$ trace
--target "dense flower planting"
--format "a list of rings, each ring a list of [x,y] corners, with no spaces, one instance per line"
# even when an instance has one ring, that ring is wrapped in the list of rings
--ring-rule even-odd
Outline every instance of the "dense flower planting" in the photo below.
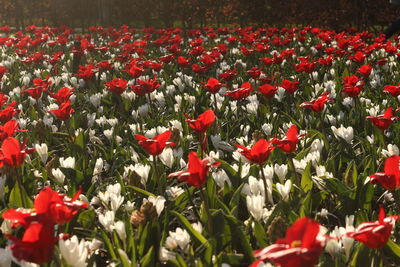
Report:
[[[90,27],[85,35],[66,27],[54,28],[29,26],[23,31],[14,32],[3,26],[0,41],[0,204],[0,266],[10,266],[12,262],[25,266],[40,264],[51,266],[295,266],[389,266],[400,263],[399,235],[396,223],[400,218],[400,183],[399,68],[400,46],[397,40],[389,41],[366,32],[337,32],[316,28],[205,28],[201,30],[115,28]]]

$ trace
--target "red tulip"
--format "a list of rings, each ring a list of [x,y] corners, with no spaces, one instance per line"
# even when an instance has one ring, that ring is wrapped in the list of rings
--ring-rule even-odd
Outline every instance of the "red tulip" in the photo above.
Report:
[[[309,218],[304,217],[299,219],[287,230],[285,238],[279,240],[274,244],[262,249],[254,251],[254,256],[260,260],[252,265],[253,266],[261,261],[270,261],[275,264],[284,267],[310,267],[314,266],[318,263],[319,257],[323,249],[324,239],[320,234],[321,227],[319,223]]]
[[[71,103],[68,99],[68,101],[61,104],[59,108],[60,109],[50,110],[47,112],[55,114],[57,118],[63,121],[68,120],[66,119],[70,118],[70,115],[76,111],[71,107]]]
[[[258,164],[262,164],[267,161],[270,154],[274,149],[274,148],[271,143],[266,140],[262,138],[258,140],[256,144],[250,149],[240,145],[235,146],[239,148],[239,152],[244,156],[250,161]]]
[[[263,85],[258,87],[259,90],[261,94],[267,98],[271,98],[274,97],[275,93],[276,93],[277,89],[276,87],[269,84],[265,84]]]
[[[324,107],[327,102],[335,100],[333,98],[329,98],[329,92],[325,92],[321,94],[321,96],[314,100],[307,102],[302,103],[300,106],[300,107],[309,109],[315,112],[319,112],[323,111]]]
[[[23,260],[29,262],[39,264],[44,264],[48,262],[53,256],[54,246],[56,242],[56,238],[54,236],[54,225],[50,224],[43,220],[41,221],[36,221],[32,223],[27,227],[23,236],[22,240],[14,236],[8,235],[6,236],[14,243],[8,247],[12,252],[13,256],[19,261]]]
[[[220,83],[217,79],[213,78],[210,78],[207,83],[203,83],[206,90],[213,94],[215,94],[219,91],[221,87],[226,86],[226,84],[224,84]]]
[[[289,129],[286,134],[286,138],[280,139],[274,138],[270,141],[278,148],[287,153],[291,153],[295,151],[299,138],[300,138],[306,135],[300,135],[299,136],[297,127],[293,124]]]
[[[1,123],[5,123],[12,119],[13,116],[19,113],[19,110],[15,108],[16,102],[11,102],[13,103],[9,103],[7,107],[0,111],[0,121]]]
[[[248,82],[246,82],[242,84],[241,87],[235,90],[226,92],[225,95],[227,95],[231,97],[232,99],[236,100],[240,100],[248,97],[253,90],[253,89],[250,83]]]
[[[357,72],[361,74],[364,77],[368,77],[371,73],[373,69],[371,66],[367,65],[362,65],[358,70]]]
[[[150,139],[142,135],[135,135],[135,138],[139,140],[139,145],[143,147],[147,152],[148,153],[155,156],[161,154],[167,144],[168,145],[174,146],[176,145],[172,142],[167,142],[170,138],[172,134],[172,132],[171,131],[167,131],[163,133],[154,137],[154,138]]]
[[[46,90],[47,89],[45,89],[41,87],[37,87],[35,88],[27,89],[20,92],[23,93],[28,93],[31,97],[35,99],[39,99],[42,95],[42,92]]]
[[[60,104],[68,101],[70,97],[73,93],[74,92],[74,88],[70,89],[65,87],[60,89],[55,93],[53,93],[49,92],[50,95]]]
[[[128,81],[125,80],[120,78],[114,78],[112,81],[104,83],[106,84],[107,89],[117,94],[122,94],[125,90],[127,86],[128,82]]]
[[[161,84],[160,83],[156,81],[156,77],[153,77],[153,79],[145,80],[137,80],[137,84],[136,85],[132,85],[132,89],[136,95],[143,96],[152,92],[158,88]]]
[[[386,159],[384,167],[384,172],[379,172],[372,175],[370,175],[370,182],[373,184],[379,184],[383,187],[388,190],[396,190],[400,185],[400,156],[396,155],[394,155]]]
[[[232,69],[234,70],[228,70],[224,72],[219,75],[219,78],[224,81],[229,81],[233,80],[233,79],[237,74],[236,69]]]
[[[382,206],[379,212],[379,217],[378,221],[368,222],[361,223],[356,229],[352,232],[347,233],[348,236],[360,242],[361,242],[369,248],[378,249],[384,246],[387,242],[391,234],[392,229],[396,221],[400,219],[400,216],[393,216],[385,217],[385,212]]]
[[[10,247],[14,256],[19,260],[23,260],[34,263],[41,264],[48,262],[53,257],[53,251],[56,240],[54,236],[54,228],[55,224],[64,224],[71,221],[72,219],[80,209],[87,208],[88,204],[77,200],[81,192],[80,189],[72,199],[51,189],[50,187],[45,187],[36,198],[34,202],[34,210],[20,210],[10,209],[3,213],[2,218],[12,221],[12,229],[21,226],[26,229],[21,240],[14,236],[6,235],[13,243]]]
[[[190,152],[188,156],[188,167],[186,171],[181,171],[169,174],[168,176],[169,178],[174,177],[178,177],[178,179],[187,183],[192,186],[199,187],[203,185],[207,181],[208,171],[211,166],[217,166],[221,163],[218,162],[213,164],[208,163],[211,161],[207,158],[202,160],[197,156],[196,152]]]
[[[353,76],[347,76],[343,78],[344,84],[343,89],[342,91],[350,97],[357,97],[360,93],[364,85],[364,81],[360,80],[356,75],[351,75]]]
[[[17,167],[21,165],[24,161],[25,155],[26,157],[27,152],[22,149],[24,149],[24,145],[23,143],[22,147],[18,140],[12,137],[7,137],[3,142],[1,147],[0,162],[0,166],[1,168],[4,164],[11,167]]]
[[[400,95],[400,86],[390,85],[386,85],[388,86],[384,86],[384,91],[389,93],[393,96],[396,97]]]
[[[281,86],[283,88],[289,93],[291,94],[295,94],[293,93],[298,89],[299,85],[299,81],[293,81],[287,80],[283,80]]]
[[[200,114],[196,120],[189,118],[187,114],[183,114],[186,116],[188,125],[196,132],[200,134],[202,134],[206,132],[208,128],[212,125],[216,118],[214,112],[210,109],[204,112],[205,113]]]
[[[366,119],[367,120],[371,121],[377,128],[381,130],[385,130],[388,129],[394,120],[398,119],[398,117],[394,116],[393,117],[392,109],[393,111],[392,107],[389,107],[385,112],[383,115],[375,116],[367,116]]]
[[[86,66],[81,66],[80,64],[78,72],[76,75],[81,78],[87,81],[93,78],[97,70],[95,70],[93,65],[91,64],[90,64]]]
[[[2,141],[6,139],[8,137],[13,137],[17,131],[28,131],[26,130],[19,130],[19,125],[17,121],[15,120],[11,120],[9,121],[3,125],[0,125],[0,141]]]

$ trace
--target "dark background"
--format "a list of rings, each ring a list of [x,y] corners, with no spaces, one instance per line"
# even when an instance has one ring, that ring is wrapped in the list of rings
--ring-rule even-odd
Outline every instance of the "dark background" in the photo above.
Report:
[[[400,14],[400,6],[389,4],[389,0],[355,0],[349,1],[339,0],[190,0],[56,0],[0,0],[0,24],[20,27],[33,24],[38,25],[55,26],[66,25],[74,27],[85,27],[91,25],[118,26],[125,24],[140,27],[164,27],[177,26],[186,28],[201,27],[207,24],[217,26],[236,23],[240,25],[275,26],[311,25],[330,28],[339,30],[351,27],[373,31],[380,31],[382,26],[386,25]]]

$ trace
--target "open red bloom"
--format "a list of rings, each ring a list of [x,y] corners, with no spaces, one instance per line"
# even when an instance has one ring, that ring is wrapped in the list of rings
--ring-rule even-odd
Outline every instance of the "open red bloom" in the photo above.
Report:
[[[71,117],[69,116],[76,111],[71,107],[71,103],[68,99],[68,101],[61,104],[59,108],[59,109],[50,110],[47,112],[55,114],[57,118],[64,121]]]
[[[73,93],[74,92],[74,88],[70,89],[70,88],[65,87],[60,89],[55,93],[53,93],[49,92],[50,95],[60,104],[68,101],[70,97]]]
[[[208,171],[211,166],[217,166],[221,163],[217,162],[213,164],[210,164],[210,159],[208,158],[202,160],[197,156],[196,152],[190,152],[188,156],[188,167],[186,171],[181,171],[169,174],[168,178],[174,177],[178,177],[178,179],[187,183],[192,186],[199,187],[203,185],[207,181]]]
[[[353,76],[347,76],[343,78],[344,83],[342,91],[350,97],[357,97],[360,93],[364,85],[364,81],[360,80],[356,75],[351,75]]]
[[[21,145],[18,140],[12,137],[7,137],[3,142],[1,147],[0,160],[0,166],[1,168],[4,164],[11,167],[16,167],[20,166],[23,162],[27,153],[24,149],[24,143],[21,147]]]
[[[132,64],[129,68],[127,72],[128,72],[131,77],[136,78],[140,77],[142,75],[143,71],[144,71],[142,67],[137,66],[136,64]]]
[[[213,78],[210,78],[207,83],[203,83],[205,88],[211,93],[213,94],[217,93],[220,89],[222,87],[227,85],[225,84],[220,83],[217,79]]]
[[[161,84],[160,83],[156,81],[156,77],[153,77],[153,79],[145,80],[137,80],[137,84],[133,85],[132,84],[132,89],[136,95],[143,96],[152,92],[158,88]]]
[[[379,184],[383,187],[388,190],[396,190],[400,185],[400,156],[396,155],[394,155],[386,159],[384,167],[384,172],[379,172],[372,175],[370,175],[370,182],[373,184]]]
[[[210,126],[212,125],[216,118],[214,112],[210,109],[199,115],[197,119],[192,119],[186,114],[184,114],[187,119],[188,120],[186,120],[189,126],[196,132],[200,134],[205,133]]]
[[[303,137],[305,135],[300,135],[299,136],[297,127],[293,124],[288,130],[286,134],[286,137],[282,139],[274,138],[270,141],[278,148],[287,153],[291,153],[295,151],[296,149],[299,138]]]
[[[224,72],[219,75],[219,78],[224,81],[229,81],[233,80],[233,79],[237,74],[237,73],[236,69],[232,69],[234,70],[228,70]]]
[[[252,86],[251,86],[250,82],[244,82],[241,86],[241,87],[235,90],[226,92],[225,95],[227,95],[231,97],[232,99],[236,100],[240,100],[248,97],[253,90]]]
[[[287,231],[284,239],[280,239],[274,244],[262,249],[254,251],[254,256],[260,260],[258,261],[270,261],[277,265],[284,267],[310,267],[314,266],[318,263],[319,257],[323,249],[324,239],[320,234],[320,224],[312,219],[304,217],[297,220]]]
[[[76,75],[81,78],[87,81],[93,78],[95,74],[97,71],[92,64],[90,64],[86,66],[81,66],[80,64],[78,72]]]
[[[88,204],[78,200],[81,191],[79,190],[72,199],[51,189],[50,187],[45,187],[36,198],[34,202],[34,209],[30,210],[18,209],[20,210],[10,209],[3,213],[2,218],[12,222],[12,229],[21,226],[26,229],[22,238],[22,240],[12,235],[6,235],[13,243],[10,247],[14,256],[19,260],[23,260],[39,264],[46,263],[52,258],[54,246],[56,242],[54,235],[54,225],[59,224],[61,225],[71,221],[72,219],[80,209],[87,208]]]
[[[111,81],[105,83],[107,84],[105,84],[108,90],[112,91],[118,94],[122,94],[125,90],[127,86],[128,83],[129,82],[121,78],[115,78]]]
[[[146,137],[142,135],[135,135],[135,138],[139,140],[139,145],[143,147],[147,152],[148,153],[152,155],[157,155],[161,154],[164,149],[166,145],[175,146],[175,143],[171,142],[168,142],[172,134],[172,132],[171,131],[167,131],[163,133],[159,135],[158,135],[151,139]]]
[[[302,103],[300,106],[300,107],[309,109],[315,112],[319,112],[323,111],[325,105],[328,101],[332,101],[334,100],[333,98],[329,98],[329,92],[325,92],[321,94],[321,96],[314,100],[307,102]]]
[[[11,235],[7,235],[7,238],[11,240],[13,243],[9,248],[12,252],[15,258],[20,261],[22,260],[38,264],[43,264],[48,262],[53,256],[54,246],[56,242],[56,238],[54,236],[54,225],[51,224],[43,220],[39,221],[36,221],[27,227],[23,236],[22,240],[16,237]]]
[[[237,145],[235,146],[239,148],[239,152],[244,156],[250,161],[259,164],[261,164],[267,161],[270,154],[274,149],[274,148],[271,143],[266,140],[262,138],[256,142],[251,149],[249,149],[241,145]]]
[[[6,139],[8,137],[13,137],[17,131],[28,131],[26,130],[19,130],[19,125],[17,121],[15,120],[11,120],[9,121],[3,125],[0,125],[0,141],[2,141]]]
[[[19,113],[19,110],[15,108],[16,103],[14,101],[13,103],[9,103],[7,107],[0,111],[0,121],[1,123],[5,123],[12,119],[13,116]]]
[[[381,130],[385,130],[388,129],[394,120],[399,119],[397,118],[399,117],[393,116],[392,110],[393,111],[392,107],[389,107],[385,112],[383,115],[375,116],[367,116],[366,119],[367,120],[371,121],[377,128]]]
[[[39,99],[42,95],[42,92],[47,89],[41,87],[37,87],[35,88],[27,89],[20,92],[23,93],[28,93],[31,97],[35,99]]]
[[[274,97],[275,93],[276,93],[277,89],[276,87],[269,84],[265,84],[263,85],[258,87],[259,90],[261,94],[267,98],[271,98]]]
[[[367,65],[362,65],[358,70],[357,72],[361,74],[364,77],[368,77],[371,73],[373,68],[371,66]]]
[[[347,235],[352,238],[360,242],[361,242],[369,248],[378,249],[382,247],[386,244],[389,239],[393,227],[396,221],[400,219],[400,216],[393,216],[385,217],[385,212],[382,206],[379,212],[379,217],[378,221],[368,222],[361,223],[353,232],[348,232]]]
[[[289,93],[291,94],[295,94],[293,93],[298,89],[299,85],[299,81],[293,81],[287,80],[283,80],[281,86],[283,88]]]
[[[393,96],[396,97],[400,95],[400,86],[390,85],[386,85],[388,86],[384,86],[384,91],[389,93]]]

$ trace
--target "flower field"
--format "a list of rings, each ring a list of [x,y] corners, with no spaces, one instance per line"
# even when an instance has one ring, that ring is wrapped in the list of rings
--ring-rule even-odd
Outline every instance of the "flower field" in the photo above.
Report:
[[[119,28],[89,27],[84,34],[67,27],[56,28],[29,26],[22,32],[3,26],[0,38],[0,267],[16,264],[23,266],[280,266],[288,267],[327,266],[400,266],[400,235],[396,223],[400,218],[400,126],[397,121],[400,114],[400,46],[397,39],[389,41],[367,32],[339,32],[310,27],[298,28],[206,27],[201,30],[134,28],[123,26]]]

